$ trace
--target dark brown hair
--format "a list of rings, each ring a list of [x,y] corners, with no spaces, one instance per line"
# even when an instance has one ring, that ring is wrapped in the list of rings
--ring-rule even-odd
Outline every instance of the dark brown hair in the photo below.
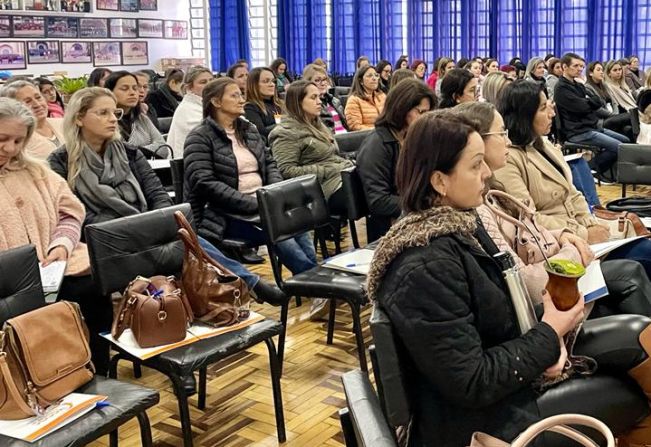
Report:
[[[401,131],[406,125],[405,121],[409,111],[418,105],[422,99],[427,98],[430,102],[430,106],[429,110],[433,110],[436,106],[437,102],[434,92],[423,82],[416,79],[406,79],[390,90],[387,96],[384,108],[378,117],[375,124],[377,126],[384,126],[396,131]]]
[[[258,67],[250,71],[247,81],[247,85],[246,98],[248,103],[256,105],[265,114],[267,110],[264,103],[264,99],[260,93],[259,83],[262,72],[266,71],[270,73],[274,76],[274,86],[276,81],[276,77],[272,69],[265,67]],[[272,100],[279,113],[282,109],[282,105],[277,94],[277,89],[274,89],[274,93]]]
[[[312,119],[308,118],[303,109],[302,103],[307,93],[308,86],[313,86],[318,89],[315,83],[305,80],[299,80],[290,84],[286,91],[285,105],[288,116],[305,125],[311,127],[314,131],[323,135],[326,141],[334,141],[333,135],[322,123],[319,116]]]
[[[354,77],[352,85],[350,94],[365,99],[368,97],[365,90],[363,83],[363,79],[366,72],[372,68],[375,72],[375,67],[371,65],[364,67],[357,70]],[[378,82],[378,87],[375,91],[379,91],[380,87],[380,82]]]
[[[222,78],[215,79],[206,84],[202,93],[203,118],[211,118],[216,121],[216,112],[217,110],[212,102],[213,99],[223,100],[226,88],[230,85],[237,85],[234,79],[227,77],[220,77]],[[245,131],[249,124],[245,121],[241,119],[236,119],[234,125],[236,138],[240,144],[245,145]]]

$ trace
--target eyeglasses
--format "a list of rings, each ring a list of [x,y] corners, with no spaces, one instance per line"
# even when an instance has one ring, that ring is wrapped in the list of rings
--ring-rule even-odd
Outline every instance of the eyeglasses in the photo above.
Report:
[[[317,78],[312,81],[316,84],[328,83],[328,78]]]
[[[482,137],[493,135],[497,135],[501,136],[506,139],[508,139],[508,129],[507,129],[503,131],[489,132],[481,134]]]
[[[121,109],[101,109],[99,110],[89,110],[89,112],[93,114],[102,119],[106,120],[110,119],[112,114],[117,120],[121,120],[125,112]]]
[[[368,73],[370,74],[365,74],[363,77],[367,79],[374,79],[379,78],[379,75],[376,73]]]

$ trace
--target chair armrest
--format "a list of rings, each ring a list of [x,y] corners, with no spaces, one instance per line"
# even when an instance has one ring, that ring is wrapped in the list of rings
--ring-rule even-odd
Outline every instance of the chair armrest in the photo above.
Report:
[[[257,225],[261,225],[261,222],[259,214],[239,214],[226,212],[223,214],[230,218],[236,220],[238,220],[250,223]]]

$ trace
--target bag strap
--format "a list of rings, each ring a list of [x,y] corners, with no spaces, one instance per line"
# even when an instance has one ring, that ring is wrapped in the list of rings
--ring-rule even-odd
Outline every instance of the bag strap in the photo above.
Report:
[[[7,354],[4,351],[4,345],[0,354],[0,372],[5,383],[10,396],[16,403],[20,410],[27,414],[36,415],[37,413],[35,410],[29,407],[20,394],[9,369],[6,359]],[[6,337],[6,333],[3,330],[2,334],[2,338]]]
[[[138,300],[137,297],[131,294],[131,290],[134,283],[138,280],[148,280],[145,278],[138,276],[137,278],[131,281],[124,291],[119,307],[117,316],[114,320],[112,325],[111,334],[116,341],[120,337],[125,330],[131,327],[132,319],[136,304]]]
[[[601,421],[593,417],[579,414],[562,414],[546,418],[530,426],[523,432],[512,442],[511,447],[526,447],[540,434],[548,430],[561,434],[576,441],[586,447],[596,447],[599,445],[586,435],[565,425],[566,424],[586,426],[594,429],[601,433],[605,438],[607,442],[607,447],[615,447],[615,441],[611,430]]]
[[[498,190],[490,190],[485,197],[485,204],[497,215],[507,221],[520,228],[530,232],[528,228],[518,219],[516,219],[501,209],[496,203],[495,197],[503,198],[511,202],[523,212],[531,217],[535,216],[535,211],[516,198],[508,194]]]

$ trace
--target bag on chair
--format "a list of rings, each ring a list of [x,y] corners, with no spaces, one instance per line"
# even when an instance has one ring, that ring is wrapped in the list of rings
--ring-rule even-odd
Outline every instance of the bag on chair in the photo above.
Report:
[[[642,217],[651,217],[651,198],[645,197],[626,197],[613,200],[606,204],[607,209],[614,212],[630,212]]]
[[[624,211],[611,211],[611,202],[607,205],[608,209],[598,206],[593,208],[593,213],[599,223],[608,227],[611,235],[611,240],[623,239],[638,236],[642,236],[651,234],[646,228],[639,217],[634,212]]]
[[[0,333],[0,420],[23,419],[42,414],[46,408],[93,379],[94,371],[88,339],[88,331],[77,304],[65,301],[61,301],[32,311],[6,321]]]
[[[182,271],[182,285],[195,317],[199,321],[216,326],[228,326],[248,318],[249,314],[250,294],[246,283],[239,277],[210,257],[200,245],[196,234],[182,212],[178,211],[174,214],[179,227],[178,234],[185,247],[185,252]]]
[[[146,348],[174,343],[183,340],[186,335],[187,325],[193,321],[192,309],[185,298],[174,277],[156,276],[149,278],[138,276],[126,288],[119,305],[118,312],[113,322],[111,333],[116,340],[121,336],[125,329],[130,328],[139,347]]]

